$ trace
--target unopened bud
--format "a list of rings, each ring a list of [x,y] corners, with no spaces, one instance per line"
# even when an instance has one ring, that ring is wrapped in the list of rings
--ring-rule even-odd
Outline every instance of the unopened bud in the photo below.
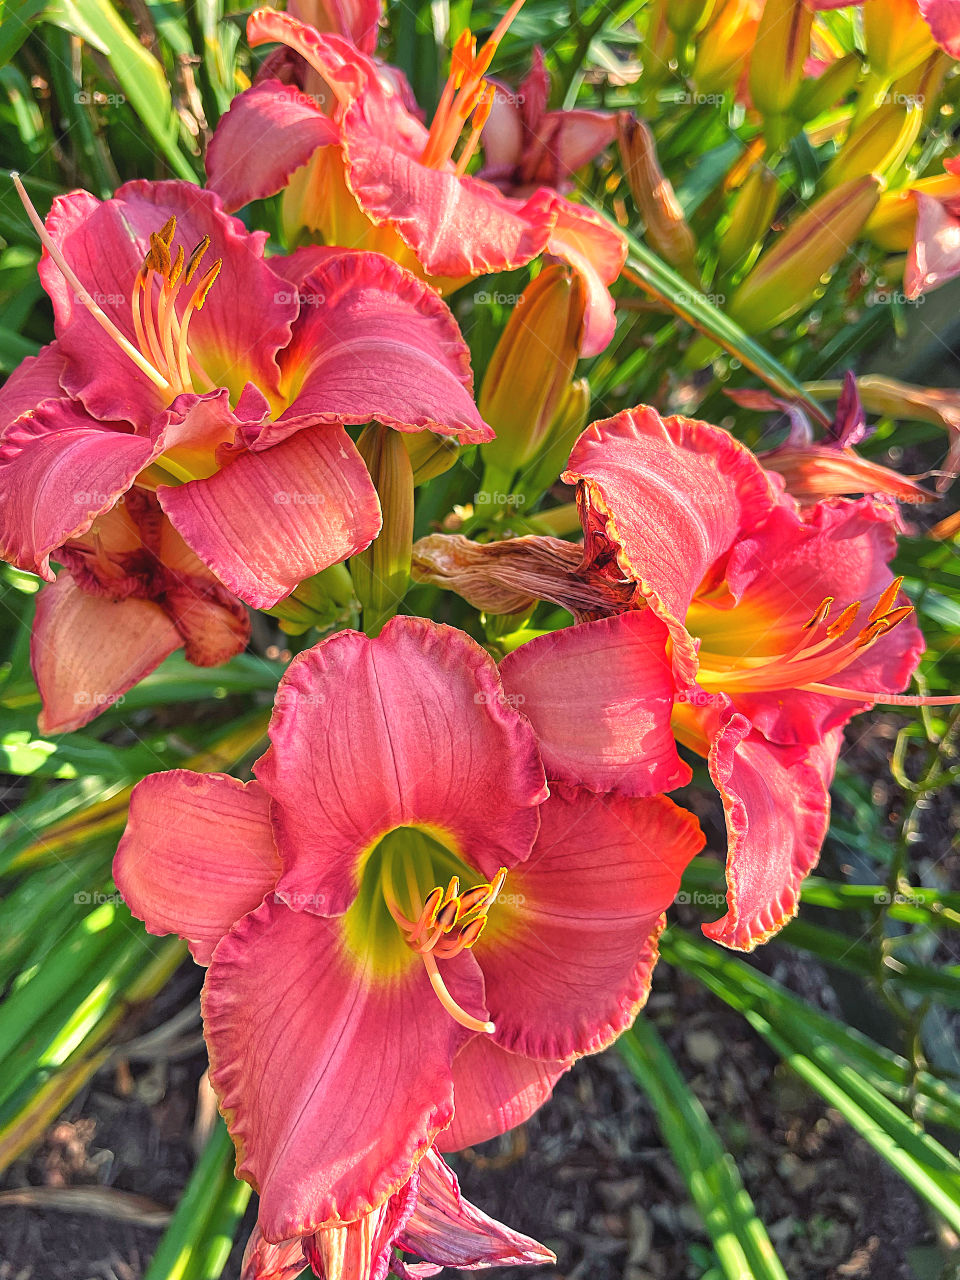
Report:
[[[697,37],[692,79],[698,90],[707,94],[727,91],[737,85],[746,68],[757,31],[763,5],[762,0],[719,0],[709,22]]]
[[[719,243],[718,260],[723,271],[745,266],[750,255],[770,229],[779,201],[779,184],[774,170],[759,162],[751,170],[734,200],[729,223]]]
[[[637,206],[644,220],[648,242],[665,261],[682,270],[693,265],[696,253],[696,242],[671,184],[660,168],[654,139],[650,126],[625,111],[618,118],[618,138],[625,176]]]
[[[396,613],[409,584],[414,514],[413,472],[407,450],[399,432],[372,422],[362,431],[357,444],[377,491],[382,511],[383,524],[380,534],[367,549],[351,559],[350,567],[357,594],[362,606],[364,630],[370,635],[378,634],[383,625]]]
[[[670,30],[684,40],[703,21],[711,6],[711,0],[670,0],[666,7],[665,17]]]
[[[750,59],[749,84],[754,105],[766,117],[780,117],[790,111],[804,80],[804,64],[810,53],[810,40],[814,15],[804,0],[766,0],[757,30]]]
[[[872,0],[862,6],[862,17],[864,44],[871,71],[876,76],[891,81],[908,73],[932,54],[936,46],[929,28],[918,11],[917,0]]]
[[[900,169],[919,134],[922,122],[922,109],[919,103],[908,105],[889,103],[881,106],[851,132],[828,166],[824,176],[825,187],[834,187],[845,181],[873,173],[879,176],[890,176]]]
[[[290,635],[299,635],[314,627],[323,632],[335,626],[351,623],[359,607],[352,579],[346,565],[341,563],[331,566],[299,584],[292,593],[266,612],[279,620],[281,630]]]
[[[496,439],[482,447],[484,463],[507,477],[535,457],[544,443],[559,405],[571,381],[579,355],[585,308],[585,290],[579,275],[558,264],[546,267],[526,289],[515,307],[498,342],[485,374],[478,399],[479,414],[497,432]]]
[[[459,454],[459,445],[453,437],[441,436],[428,431],[420,431],[413,433],[403,433],[403,440],[410,458],[413,474],[413,480],[415,487],[425,483],[448,471],[457,461]]]
[[[851,53],[833,61],[817,78],[809,77],[804,79],[791,106],[791,114],[804,123],[814,119],[850,93],[856,85],[862,73],[862,63],[859,54]]]
[[[823,277],[832,271],[858,236],[878,200],[880,185],[877,179],[871,176],[853,180],[825,193],[798,217],[776,243],[762,254],[756,265],[734,294],[729,307],[729,315],[750,332],[762,332],[780,323],[813,299],[821,286]]]
[[[518,477],[515,488],[524,495],[530,506],[557,481],[566,464],[574,443],[587,425],[592,397],[587,379],[577,379],[570,385],[559,407],[539,458]]]

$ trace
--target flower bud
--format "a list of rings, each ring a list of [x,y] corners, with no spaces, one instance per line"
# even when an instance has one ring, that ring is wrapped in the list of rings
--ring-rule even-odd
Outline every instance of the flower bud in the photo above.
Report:
[[[280,629],[287,635],[299,635],[314,627],[323,632],[337,625],[352,624],[359,607],[352,579],[346,565],[341,563],[329,567],[318,574],[301,582],[291,594],[266,612],[279,620]]]
[[[757,30],[750,61],[749,86],[754,105],[766,118],[785,115],[791,108],[804,80],[804,64],[810,53],[810,40],[814,14],[803,0],[766,0]]]
[[[746,68],[756,34],[764,0],[720,0],[707,25],[697,37],[692,79],[698,90],[704,93],[723,92],[736,86]]]
[[[565,466],[574,443],[586,426],[590,410],[591,398],[589,382],[585,379],[577,379],[570,385],[559,407],[539,458],[518,477],[515,487],[531,505],[556,482]]]
[[[889,103],[881,106],[852,130],[828,166],[823,179],[826,188],[834,187],[845,181],[872,173],[886,175],[894,173],[901,167],[918,136],[922,122],[922,108],[920,104],[904,105],[897,103]]]
[[[644,220],[648,242],[664,260],[681,270],[690,268],[695,261],[696,242],[671,184],[660,168],[654,139],[650,126],[625,111],[618,118],[618,139],[626,179],[637,206]]]
[[[750,332],[762,332],[780,323],[812,300],[821,286],[823,276],[831,272],[857,238],[878,200],[880,185],[876,178],[870,176],[849,181],[821,196],[795,220],[777,242],[763,253],[750,273],[740,285],[730,302],[729,315]]]
[[[410,458],[413,474],[413,482],[415,487],[425,483],[448,471],[456,462],[459,456],[459,445],[453,437],[441,436],[428,431],[420,431],[413,433],[403,433],[403,440]]]
[[[906,74],[931,55],[936,46],[929,28],[918,11],[917,0],[872,0],[862,6],[862,16],[864,43],[871,71],[876,76],[890,81]]]
[[[513,311],[492,355],[480,391],[478,406],[482,418],[498,433],[495,440],[481,447],[485,465],[508,478],[538,454],[548,434],[558,408],[570,384],[579,354],[585,307],[585,292],[580,276],[557,264],[545,268],[527,287]]]
[[[409,456],[400,432],[372,422],[361,433],[356,445],[366,464],[379,496],[383,519],[382,531],[370,546],[350,560],[350,568],[357,594],[362,606],[364,631],[374,636],[396,612],[409,584],[414,514],[413,473]]]
[[[759,162],[753,166],[735,197],[729,223],[719,243],[718,259],[721,269],[728,270],[744,266],[750,255],[770,229],[779,201],[779,184],[775,172]]]
[[[791,114],[804,123],[814,119],[850,93],[859,80],[862,70],[862,63],[858,54],[851,53],[832,62],[820,76],[804,78],[791,107]]]

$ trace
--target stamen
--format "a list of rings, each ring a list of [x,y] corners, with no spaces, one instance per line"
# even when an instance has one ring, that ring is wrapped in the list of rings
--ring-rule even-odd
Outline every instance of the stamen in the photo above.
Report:
[[[883,616],[889,613],[899,594],[904,580],[902,575],[893,580],[881,595],[868,617],[868,623],[873,623]]]
[[[828,615],[835,598],[832,596],[827,596],[821,602],[811,617],[803,626],[802,630],[808,630],[817,628],[822,625]]]
[[[191,253],[187,262],[184,278],[184,284],[189,284],[209,246],[210,240],[208,236],[204,236]]]
[[[12,171],[11,178],[29,219],[47,252],[67,282],[71,286],[80,302],[120,348],[149,379],[162,391],[169,392],[169,383],[158,370],[126,337],[92,298],[47,231],[25,189],[18,173]]]
[[[474,126],[456,168],[457,175],[462,176],[478,144],[481,131],[489,116],[493,103],[493,90],[483,79],[507,30],[525,1],[515,0],[478,53],[475,49],[475,43],[469,30],[463,31],[455,44],[451,57],[451,67],[420,160],[427,167],[442,168],[449,162],[466,121],[475,108]]]
[[[150,234],[151,251],[154,256],[153,268],[165,279],[168,277],[172,263],[169,247],[166,242],[159,233],[154,232]]]
[[[165,245],[168,250],[171,247],[176,228],[176,216],[172,214],[162,226],[158,235]]]
[[[836,620],[827,627],[826,635],[831,640],[841,637],[849,629],[860,609],[860,602],[854,602],[845,608]]]

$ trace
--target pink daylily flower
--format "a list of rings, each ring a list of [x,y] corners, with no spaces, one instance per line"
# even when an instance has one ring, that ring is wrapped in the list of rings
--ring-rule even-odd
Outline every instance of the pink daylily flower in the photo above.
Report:
[[[38,596],[31,645],[31,663],[43,706],[38,722],[41,733],[61,733],[78,728],[115,703],[172,652],[182,647],[189,662],[199,666],[218,666],[246,648],[251,631],[247,610],[216,578],[182,540],[162,512],[154,495],[134,487],[84,534],[65,543],[56,553],[63,567],[53,584],[44,584]]]
[[[289,225],[321,234],[325,241],[381,250],[447,291],[480,275],[520,267],[545,252],[567,261],[584,276],[589,298],[582,354],[596,355],[611,339],[616,321],[608,286],[618,277],[626,257],[626,243],[616,228],[591,210],[569,201],[548,186],[540,186],[525,201],[505,196],[493,184],[465,173],[495,100],[493,88],[483,77],[495,50],[522,0],[516,1],[478,54],[467,31],[453,52],[451,75],[429,130],[410,109],[400,92],[386,82],[377,64],[347,40],[318,32],[290,15],[265,8],[253,11],[247,24],[250,45],[279,42],[298,53],[337,97],[334,109],[276,80],[263,80],[237,98],[218,126],[207,155],[208,181],[231,210],[286,188],[285,216]],[[452,154],[472,114],[471,132],[456,162]]]
[[[918,189],[911,192],[916,205],[916,218],[912,244],[908,252],[904,270],[904,288],[907,298],[914,299],[960,275],[960,193],[956,192],[937,195]],[[960,178],[960,156],[946,158],[943,162],[945,173],[954,178]]]
[[[478,176],[496,185],[506,194],[525,196],[541,185],[562,192],[570,190],[574,173],[601,154],[617,137],[617,118],[615,113],[589,109],[547,110],[550,83],[542,48],[536,45],[530,70],[515,90],[495,80],[491,80],[494,91],[490,113],[482,132],[483,166]]]
[[[463,1198],[455,1175],[435,1149],[430,1148],[408,1182],[378,1209],[351,1223],[321,1228],[312,1235],[270,1245],[257,1226],[246,1247],[241,1280],[283,1280],[298,1275],[307,1264],[325,1280],[383,1280],[389,1270],[407,1280],[437,1274],[445,1265],[470,1270],[494,1266],[536,1265],[555,1261],[555,1255],[535,1241],[490,1218]],[[402,1261],[395,1249],[414,1256],[417,1261]]]
[[[784,443],[756,455],[764,468],[781,475],[787,492],[802,505],[811,505],[828,498],[861,494],[887,497],[900,501],[919,504],[935,501],[937,495],[923,488],[918,481],[860,455],[854,446],[867,436],[865,412],[859,398],[854,374],[848,370],[834,420],[828,427],[828,436],[815,440],[811,422],[800,402],[782,399],[765,390],[752,388],[728,389],[725,393],[737,404],[747,409],[780,411],[791,423],[788,436]]]
[[[681,743],[705,756],[727,812],[728,913],[704,932],[728,946],[748,950],[777,931],[796,912],[801,881],[816,863],[827,828],[830,784],[846,720],[907,686],[924,645],[888,563],[895,551],[894,511],[869,499],[826,501],[802,510],[747,449],[719,428],[640,407],[592,425],[576,443],[563,479],[577,485],[585,541],[580,577],[595,588],[592,607],[615,615],[533,639],[510,654],[500,665],[504,686],[535,726],[550,776],[598,789],[648,795],[652,765],[661,790],[685,782],[661,747],[658,704],[646,720],[638,719],[636,703],[654,673],[671,670],[676,693],[671,727]],[[504,585],[517,582],[508,562],[475,545],[471,565],[472,590],[485,562],[494,576],[509,566]],[[415,552],[418,578],[443,583],[443,560],[430,545]],[[585,670],[593,681],[591,714],[577,694]],[[460,545],[449,582],[463,577],[468,548]],[[582,588],[570,598],[580,617],[589,616]],[[548,596],[563,603],[560,577]]]
[[[187,937],[196,960],[209,966],[202,998],[212,1081],[238,1150],[238,1171],[260,1191],[260,1226],[265,1240],[279,1244],[377,1211],[409,1181],[433,1144],[444,1151],[481,1141],[518,1124],[545,1100],[558,1076],[579,1056],[605,1048],[631,1022],[646,998],[664,916],[684,867],[703,842],[695,820],[661,796],[599,795],[571,785],[549,791],[531,723],[506,699],[492,658],[461,632],[421,619],[397,616],[375,640],[343,631],[293,660],[278,690],[269,750],[254,767],[256,782],[178,771],[151,776],[136,787],[114,870],[119,890],[150,931]]]
[[[250,233],[222,211],[218,196],[183,182],[134,182],[103,203],[83,191],[56,199],[45,226],[29,208],[45,247],[39,273],[54,306],[56,341],[25,363],[0,392],[0,556],[51,581],[50,556],[84,534],[134,486],[152,494],[182,540],[233,594],[258,608],[272,607],[306,578],[366,547],[382,523],[376,490],[345,427],[375,420],[403,431],[431,430],[469,442],[492,439],[473,402],[469,354],[450,313],[434,292],[395,263],[376,254],[342,252],[317,261],[293,288],[281,273],[291,268],[263,257],[265,233]]]

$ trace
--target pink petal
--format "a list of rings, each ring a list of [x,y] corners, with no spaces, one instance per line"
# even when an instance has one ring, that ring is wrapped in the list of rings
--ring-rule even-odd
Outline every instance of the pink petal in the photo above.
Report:
[[[748,450],[719,428],[680,417],[662,419],[650,406],[641,406],[590,426],[575,444],[563,479],[569,483],[582,482],[582,517],[587,534],[586,553],[593,556],[612,549],[621,573],[637,582],[652,608],[665,620],[675,644],[674,666],[681,681],[691,683],[696,673],[696,654],[683,622],[695,592],[745,529],[761,524],[777,502],[773,483]]]
[[[683,869],[704,843],[696,818],[662,797],[634,799],[613,793],[602,796],[569,787],[554,792],[541,808],[541,832],[530,858],[508,875],[498,902],[491,909],[488,926],[473,950],[484,974],[490,1017],[496,1028],[494,1038],[501,1047],[536,1058],[558,1060],[602,1050],[630,1025],[647,998],[666,908],[674,901]]]
[[[307,1244],[307,1254],[316,1274],[327,1280],[385,1280],[394,1256],[393,1245],[397,1236],[414,1211],[419,1191],[419,1174],[415,1171],[408,1183],[374,1211],[346,1224],[320,1228]]]
[[[434,1147],[441,1151],[456,1151],[491,1139],[526,1121],[550,1096],[557,1079],[569,1069],[570,1063],[536,1059],[502,1049],[489,1035],[478,1035],[461,1049],[453,1063],[455,1114],[450,1126],[437,1137]]]
[[[245,784],[221,773],[200,774],[180,769],[148,776],[133,789],[127,826],[114,861],[114,879],[132,913],[145,922],[148,932],[160,935],[175,933],[189,941],[191,952],[199,964],[208,964],[218,942],[240,918],[257,908],[276,882],[281,867],[269,823],[269,799],[256,782]]]
[[[304,1249],[305,1240],[299,1237],[273,1245],[264,1239],[260,1226],[256,1225],[247,1242],[242,1260],[240,1280],[296,1280],[308,1264]]]
[[[483,176],[492,181],[501,174],[508,178],[519,163],[522,154],[524,137],[523,122],[518,102],[520,94],[509,87],[488,78],[494,89],[494,100],[482,134],[483,160]]]
[[[618,277],[626,260],[627,246],[623,235],[606,218],[583,206],[571,202],[552,191],[544,189],[532,196],[525,207],[529,216],[552,214],[554,222],[547,245],[548,252],[566,261],[581,275],[588,293],[581,356],[587,357],[599,354],[609,344],[615,329],[615,307],[607,286]]]
[[[862,601],[861,609],[846,638],[851,640],[866,623],[870,610],[894,578],[888,566],[896,551],[895,518],[890,509],[867,498],[852,502],[820,502],[801,518],[786,506],[778,507],[764,526],[734,547],[726,572],[727,584],[741,602],[729,615],[731,628],[746,626],[749,635],[751,614],[755,622],[749,651],[756,656],[788,651],[825,597],[834,597],[829,618],[837,618],[850,603]],[[873,705],[867,697],[860,703],[790,688],[756,695],[732,694],[733,703],[769,741],[784,744],[818,743],[829,730],[845,724],[852,715]],[[821,682],[885,695],[905,689],[924,649],[923,637],[909,618],[884,635],[849,666]]]
[[[10,424],[24,414],[30,412],[46,400],[63,400],[63,392],[59,381],[65,361],[58,345],[55,341],[42,348],[36,356],[27,357],[8,377],[0,390],[0,442]]]
[[[364,252],[347,252],[327,256],[315,265],[299,287],[303,305],[291,344],[281,359],[285,381],[298,387],[295,399],[276,425],[261,432],[254,447],[261,448],[283,438],[301,421],[360,425],[372,419],[404,431],[425,430],[457,436],[464,444],[490,441],[494,433],[482,420],[474,403],[469,351],[450,312],[432,288],[383,255]]]
[[[530,212],[516,207],[491,186],[475,178],[460,178],[452,171],[427,168],[406,149],[401,149],[383,120],[366,114],[367,98],[355,102],[343,117],[342,130],[349,185],[362,209],[375,224],[390,223],[410,248],[427,273],[436,277],[468,278],[525,265],[544,250],[556,219],[552,210],[540,207]],[[398,118],[403,108],[394,100],[394,112]],[[394,126],[398,131],[406,122],[398,119]]]
[[[559,186],[559,181],[568,180],[579,169],[591,161],[612,144],[617,135],[617,119],[615,113],[581,109],[546,112],[540,126],[540,134],[544,147],[552,156],[556,180],[553,185]],[[537,176],[531,173],[530,181],[538,181]]]
[[[307,22],[319,31],[339,34],[350,40],[364,53],[372,55],[376,47],[379,26],[383,13],[383,0],[290,0],[288,11],[301,20]]]
[[[298,656],[289,666],[280,686],[270,732],[272,746],[255,766],[255,773],[275,802],[274,816],[284,869],[277,891],[284,900],[327,915],[346,910],[355,895],[358,856],[383,834],[400,826],[425,825],[445,833],[469,864],[491,880],[501,865],[511,867],[528,855],[539,824],[537,807],[547,791],[532,729],[504,699],[494,662],[473,640],[453,629],[418,618],[399,616],[388,622],[377,639],[345,631]]]
[[[325,426],[302,430],[262,453],[243,452],[212,476],[176,487],[160,487],[157,492],[161,505],[182,537],[230,590],[255,608],[270,608],[305,579],[365,548],[377,534],[381,524],[378,497],[360,455],[341,426]]]
[[[114,704],[181,644],[180,636],[161,607],[150,601],[132,598],[117,601],[85,592],[78,587],[69,573],[61,571],[55,582],[42,588],[38,596],[31,646],[31,665],[44,708],[37,719],[41,733],[64,733],[80,727]]]
[[[960,3],[956,0],[917,0],[917,6],[921,15],[928,25],[937,44],[954,59],[960,60]]]
[[[285,186],[293,172],[304,164],[318,147],[338,144],[339,133],[332,120],[322,112],[323,104],[297,87],[274,79],[261,80],[233,99],[231,106],[218,123],[206,155],[207,185],[221,197],[225,210],[234,211],[254,200],[273,195]]]
[[[829,822],[829,789],[842,739],[842,729],[833,730],[822,743],[803,748],[772,745],[754,730],[744,715],[721,711],[720,728],[709,753],[710,774],[721,793],[726,814],[728,838],[727,864],[728,912],[720,921],[703,926],[703,933],[726,946],[748,951],[771,937],[797,912],[800,883],[816,865]]]
[[[424,1157],[420,1165],[419,1196],[413,1214],[399,1235],[397,1242],[399,1247],[427,1261],[463,1269],[556,1262],[555,1255],[537,1242],[492,1219],[463,1198],[455,1175],[436,1152],[431,1150]]]
[[[56,198],[45,225],[88,291],[129,340],[136,343],[131,304],[134,281],[150,246],[149,237],[173,214],[178,219],[175,240],[188,253],[207,234],[212,242],[200,270],[222,257],[224,267],[190,325],[190,349],[216,386],[228,386],[237,397],[245,382],[252,381],[264,391],[277,390],[279,377],[276,354],[289,341],[290,325],[297,312],[297,303],[262,258],[266,232],[248,233],[240,221],[223,213],[218,196],[185,181],[148,182],[139,180],[123,185],[111,199],[101,203],[84,191]],[[64,388],[99,419],[123,419],[145,429],[165,406],[165,398],[103,330],[79,302],[51,259],[45,254],[39,268],[44,286],[53,301],[56,331],[67,365],[62,377]]]
[[[247,38],[251,48],[266,43],[279,42],[303,58],[334,91],[342,105],[348,104],[365,92],[383,97],[388,91],[381,83],[377,63],[362,51],[348,38],[328,32],[321,32],[304,22],[294,12],[281,12],[265,6],[253,10],[247,21]]]
[[[278,1243],[313,1231],[336,1218],[346,1222],[374,1209],[406,1183],[437,1132],[448,1124],[453,1112],[451,1065],[455,1053],[471,1034],[451,1018],[433,995],[424,967],[411,953],[409,967],[384,982],[369,957],[351,955],[343,942],[341,922],[293,910],[271,897],[255,912],[242,918],[217,946],[202,995],[205,1029],[211,1061],[210,1076],[238,1150],[238,1172],[260,1191],[259,1221],[266,1240]],[[476,962],[466,953],[444,964],[444,980],[453,997],[472,1012],[482,1013],[482,984]]]
[[[960,274],[960,219],[953,214],[945,203],[920,191],[915,191],[913,195],[917,205],[917,218],[913,244],[907,256],[904,272],[904,287],[907,299],[916,299],[922,294],[940,286]]]
[[[71,400],[47,400],[8,427],[0,441],[0,556],[51,581],[53,577],[48,556],[70,538],[86,532],[98,515],[112,508],[156,452],[150,440],[124,432],[118,423],[97,423]]]
[[[678,756],[670,724],[675,686],[667,649],[668,630],[650,608],[571,627],[531,640],[507,656],[501,664],[501,676],[509,698],[533,724],[548,777],[602,791],[616,789],[635,796],[653,795],[688,783],[692,774]]]

